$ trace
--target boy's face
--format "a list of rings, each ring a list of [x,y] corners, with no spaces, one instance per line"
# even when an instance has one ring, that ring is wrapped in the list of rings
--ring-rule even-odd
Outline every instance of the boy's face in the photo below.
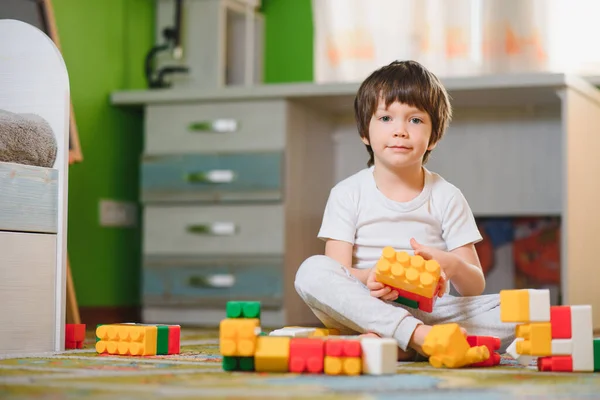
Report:
[[[425,152],[434,148],[435,144],[429,145],[432,128],[431,119],[427,113],[404,103],[394,102],[386,109],[385,102],[380,100],[377,108],[370,121],[369,128],[370,140],[362,138],[363,143],[371,146],[374,154],[375,164],[381,163],[391,168],[402,168],[418,164],[420,167]]]

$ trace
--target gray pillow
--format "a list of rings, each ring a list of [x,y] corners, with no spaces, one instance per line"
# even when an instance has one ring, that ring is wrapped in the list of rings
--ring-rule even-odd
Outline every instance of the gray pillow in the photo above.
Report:
[[[18,114],[10,112],[4,110],[0,110],[0,161],[45,167],[52,167],[56,158],[57,152],[57,143],[51,127],[47,121],[38,115],[32,114]]]

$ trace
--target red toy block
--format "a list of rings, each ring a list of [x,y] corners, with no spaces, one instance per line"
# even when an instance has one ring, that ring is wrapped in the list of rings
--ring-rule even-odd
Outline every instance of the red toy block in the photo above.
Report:
[[[168,354],[180,354],[180,345],[181,329],[180,325],[169,325],[169,329],[168,350]]]
[[[289,372],[300,373],[306,372],[311,373],[322,373],[324,368],[325,342],[324,340],[315,338],[292,338],[290,342],[289,367]]]
[[[558,372],[573,372],[573,367],[572,356],[550,356],[548,357],[542,357],[538,358],[537,366],[539,371]]]
[[[550,310],[551,316],[551,329],[552,339],[569,339],[572,337],[571,316],[571,306],[551,306]]]
[[[501,347],[501,342],[498,337],[486,336],[477,336],[471,335],[467,337],[467,341],[470,347],[482,346],[483,345],[487,347],[491,356],[486,360],[482,362],[476,363],[469,365],[471,367],[489,367],[494,366],[499,364],[501,360],[500,354],[496,352]]]
[[[432,312],[433,308],[438,297],[439,289],[437,289],[435,293],[433,298],[428,298],[424,296],[407,291],[402,289],[396,288],[391,288],[397,291],[401,297],[403,297],[409,300],[415,301],[419,304],[419,309],[426,312]]]
[[[81,349],[83,345],[83,341],[85,340],[85,324],[66,324],[65,335],[65,349]]]
[[[333,357],[361,357],[362,352],[361,349],[361,345],[359,340],[339,340],[333,339],[325,341],[325,355]]]

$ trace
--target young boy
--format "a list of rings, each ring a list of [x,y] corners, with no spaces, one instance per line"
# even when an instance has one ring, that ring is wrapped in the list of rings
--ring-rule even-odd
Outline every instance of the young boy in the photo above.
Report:
[[[345,334],[356,332],[395,338],[400,348],[400,359],[412,358],[415,350],[422,354],[421,346],[432,325],[456,322],[471,335],[487,335],[501,337],[503,351],[514,340],[515,326],[500,322],[499,295],[481,295],[485,287],[485,281],[474,244],[482,239],[469,206],[461,191],[438,175],[423,167],[430,153],[440,141],[451,119],[452,111],[445,88],[434,75],[416,61],[394,62],[375,71],[361,84],[355,99],[355,115],[360,137],[370,156],[367,168],[340,182],[331,190],[318,237],[326,241],[325,254],[311,257],[300,266],[295,279],[296,291],[326,326],[340,329]],[[386,246],[438,261],[445,277],[463,297],[449,296],[445,284],[431,314],[393,303],[399,294],[376,281],[374,267]]]

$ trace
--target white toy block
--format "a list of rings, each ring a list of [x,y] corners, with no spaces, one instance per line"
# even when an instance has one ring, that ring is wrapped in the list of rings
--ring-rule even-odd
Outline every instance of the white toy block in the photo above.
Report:
[[[369,337],[361,339],[362,357],[362,362],[363,374],[372,375],[395,374],[396,372],[398,352],[398,345],[395,339],[387,338],[376,338]]]
[[[277,329],[269,333],[269,336],[290,337],[310,337],[316,330],[316,328],[298,327],[283,327],[285,328]]]
[[[526,355],[522,355],[518,353],[517,354],[516,346],[517,342],[525,340],[522,338],[516,338],[508,347],[506,350],[507,353],[520,364],[525,366],[529,366],[533,360],[537,358],[537,357]]]
[[[571,317],[572,339],[573,346],[572,351],[573,371],[584,372],[589,371],[594,372],[594,366],[593,334],[592,315],[592,307],[589,305],[573,305],[571,308]]]
[[[551,322],[550,306],[551,307],[550,295],[550,291],[547,289],[529,289],[529,322]]]
[[[572,355],[573,344],[572,339],[553,339],[551,342],[551,352],[553,356],[564,355]]]

